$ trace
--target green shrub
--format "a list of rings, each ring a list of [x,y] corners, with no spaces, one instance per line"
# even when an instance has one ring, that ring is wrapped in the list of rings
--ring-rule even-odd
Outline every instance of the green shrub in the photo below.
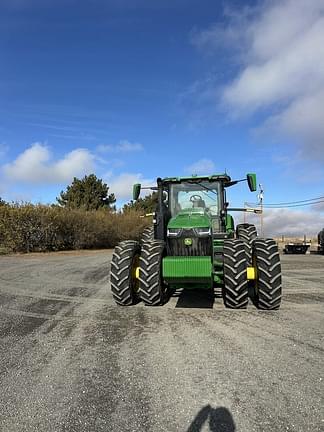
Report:
[[[87,211],[79,209],[68,209],[57,206],[50,206],[26,204],[0,205],[0,251],[17,252],[48,251],[75,249],[108,248],[114,247],[119,241],[127,239],[139,239],[143,228],[148,225],[148,220],[140,217],[140,212],[130,211],[126,213],[116,213],[109,209],[102,209],[91,211]]]

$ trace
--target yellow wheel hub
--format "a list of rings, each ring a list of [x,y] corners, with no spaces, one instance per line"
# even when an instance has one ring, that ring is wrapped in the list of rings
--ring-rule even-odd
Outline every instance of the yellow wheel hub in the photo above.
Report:
[[[257,278],[257,272],[255,267],[247,267],[247,279],[250,280],[256,280]]]
[[[139,269],[140,269],[138,265],[137,267],[135,267],[134,273],[134,277],[137,279],[139,279]]]
[[[132,283],[134,288],[134,291],[137,292],[139,287],[139,255],[136,255],[133,260],[131,272]]]

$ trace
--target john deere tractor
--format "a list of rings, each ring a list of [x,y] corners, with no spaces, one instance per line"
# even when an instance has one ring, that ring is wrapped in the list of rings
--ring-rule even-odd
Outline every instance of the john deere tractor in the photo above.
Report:
[[[229,208],[225,190],[241,181],[247,181],[251,191],[256,191],[256,174],[247,174],[245,179],[233,181],[226,173],[207,176],[177,177],[157,179],[157,186],[149,188],[158,192],[158,202],[156,211],[153,215],[153,226],[145,230],[141,241],[123,241],[116,246],[111,263],[111,290],[116,303],[120,305],[131,305],[141,300],[147,305],[162,305],[174,290],[181,288],[221,289],[225,307],[236,309],[246,308],[248,304],[249,291],[256,306],[261,309],[273,310],[280,308],[281,296],[281,269],[277,243],[272,239],[258,238],[255,226],[250,224],[238,224],[235,230],[233,218],[228,211],[245,211],[250,209]],[[138,199],[141,189],[140,183],[133,186],[133,199]]]

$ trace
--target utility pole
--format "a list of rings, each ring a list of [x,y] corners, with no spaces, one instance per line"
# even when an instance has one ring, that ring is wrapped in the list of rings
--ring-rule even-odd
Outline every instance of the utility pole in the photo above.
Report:
[[[246,211],[244,211],[243,213],[244,221],[244,225],[246,222]],[[248,203],[246,202],[244,202],[244,208],[245,210],[248,206]]]
[[[258,198],[261,209],[260,218],[260,232],[262,238],[264,235],[263,218],[263,206],[264,192],[262,184],[259,184],[259,189]]]

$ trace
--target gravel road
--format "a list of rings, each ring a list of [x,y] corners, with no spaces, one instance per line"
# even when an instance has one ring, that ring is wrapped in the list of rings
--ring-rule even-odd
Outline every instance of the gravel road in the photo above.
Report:
[[[0,431],[79,431],[131,432],[258,431],[324,431],[323,393],[324,373],[323,337],[324,319],[324,255],[282,256],[284,294],[282,308],[277,312],[258,311],[251,304],[247,311],[233,311],[224,309],[221,298],[214,298],[207,293],[180,293],[162,307],[152,308],[140,304],[125,308],[115,306],[108,285],[108,275],[112,251],[0,257]]]

